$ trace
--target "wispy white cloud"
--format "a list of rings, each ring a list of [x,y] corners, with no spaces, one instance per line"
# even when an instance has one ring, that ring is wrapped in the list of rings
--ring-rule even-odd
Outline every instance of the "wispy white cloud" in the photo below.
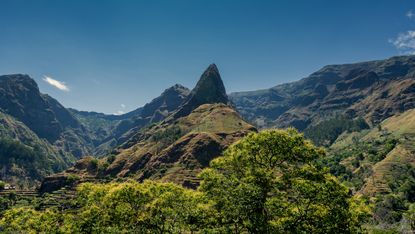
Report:
[[[120,115],[125,114],[125,111],[123,110],[119,110],[114,113],[112,114],[116,115]],[[126,107],[126,105],[124,104],[120,104],[121,109],[125,109]]]
[[[414,18],[415,16],[414,12],[411,10],[409,10],[406,14],[406,16],[410,19]]]
[[[400,33],[395,39],[390,39],[389,42],[395,46],[399,51],[402,54],[415,54],[415,31],[412,31],[410,30],[404,33]]]
[[[66,86],[65,82],[59,81],[52,78],[48,76],[44,76],[43,80],[52,86],[60,90],[65,91],[70,91],[68,87]]]
[[[113,113],[113,115],[120,115],[125,114],[125,112],[121,110],[116,111],[118,112]]]

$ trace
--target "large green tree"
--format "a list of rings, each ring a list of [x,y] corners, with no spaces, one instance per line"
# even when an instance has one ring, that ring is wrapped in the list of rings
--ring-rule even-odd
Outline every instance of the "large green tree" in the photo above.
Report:
[[[318,167],[315,163],[316,159],[324,157],[325,151],[314,146],[294,129],[286,130],[270,130],[251,134],[229,147],[222,156],[211,162],[211,168],[205,169],[200,176],[202,180],[200,190],[211,200],[215,202],[215,209],[221,214],[217,224],[224,230],[238,233],[242,232],[259,233],[350,233],[359,231],[359,223],[366,212],[358,210],[349,190],[338,182],[336,178],[329,174],[326,169]]]

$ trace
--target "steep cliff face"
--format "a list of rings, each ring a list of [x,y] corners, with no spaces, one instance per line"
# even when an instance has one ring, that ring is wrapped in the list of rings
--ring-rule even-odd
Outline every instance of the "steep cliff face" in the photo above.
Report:
[[[74,118],[70,112],[54,99],[47,95],[41,94],[35,81],[28,76],[19,75],[10,75],[0,76],[0,107],[1,111],[15,118],[23,123],[41,138],[46,139],[50,144],[55,145],[77,157],[84,155],[89,154],[92,148],[91,142],[85,130],[76,118]]]

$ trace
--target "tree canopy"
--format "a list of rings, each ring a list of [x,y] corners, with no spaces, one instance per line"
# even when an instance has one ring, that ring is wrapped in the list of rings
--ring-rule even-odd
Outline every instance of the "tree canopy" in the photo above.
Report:
[[[315,163],[316,159],[324,156],[325,152],[320,148],[314,146],[295,130],[271,130],[258,133],[253,133],[231,146],[224,152],[224,156],[211,161],[211,168],[204,170],[201,175],[202,181],[200,189],[211,200],[215,202],[215,207],[221,215],[220,224],[236,232],[269,233],[346,233],[359,231],[359,223],[365,214],[364,210],[356,209],[356,204],[353,200],[347,188],[339,183],[336,178],[328,173],[327,169],[318,167]]]
[[[317,158],[324,157],[325,151],[314,146],[295,130],[271,130],[258,133],[252,133],[231,146],[219,157],[211,162],[211,167],[206,169],[200,174],[201,184],[198,190],[190,190],[174,184],[151,181],[140,183],[133,181],[118,183],[97,184],[87,183],[80,185],[77,190],[76,204],[73,208],[62,211],[55,210],[37,211],[31,208],[15,208],[8,210],[0,216],[0,231],[36,232],[42,230],[46,233],[209,233],[354,233],[362,231],[360,226],[368,210],[353,197],[347,188],[339,183],[336,178],[329,174],[327,169],[319,167],[315,162]]]

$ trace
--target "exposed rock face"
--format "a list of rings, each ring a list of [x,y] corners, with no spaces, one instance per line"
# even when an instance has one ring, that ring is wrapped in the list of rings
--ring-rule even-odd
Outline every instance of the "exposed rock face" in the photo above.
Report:
[[[310,126],[339,115],[346,115],[351,117],[362,116],[371,124],[375,124],[394,114],[413,108],[414,104],[415,93],[411,87],[415,73],[415,56],[401,56],[383,60],[341,65],[332,65],[323,67],[322,69],[299,81],[276,86],[271,89],[247,92],[232,93],[229,98],[244,117],[262,128],[293,126],[301,130],[305,129]],[[393,91],[392,87],[398,88],[399,92]],[[382,110],[381,106],[387,106],[386,110]],[[364,113],[365,108],[369,109],[368,113]]]
[[[205,71],[200,78],[196,86],[192,91],[189,96],[188,100],[184,103],[174,115],[175,118],[182,117],[188,115],[191,111],[195,109],[199,106],[203,104],[222,103],[227,104],[229,103],[225,88],[222,80],[216,65],[212,63]]]
[[[340,81],[336,83],[336,90],[339,91],[344,91],[350,89],[364,89],[375,84],[380,81],[376,73],[372,72],[362,71],[353,71],[352,73],[347,76],[346,76],[345,80]]]
[[[41,93],[35,81],[26,75],[17,74],[0,76],[0,138],[22,142],[21,146],[15,144],[15,147],[28,147],[35,149],[36,157],[28,161],[15,160],[16,155],[10,155],[8,159],[2,160],[1,165],[2,175],[0,179],[15,184],[21,184],[25,187],[32,187],[40,180],[47,175],[61,171],[67,168],[75,162],[76,158],[92,154],[103,155],[107,154],[110,149],[120,144],[129,138],[128,132],[133,129],[132,134],[147,124],[160,121],[179,107],[190,93],[188,89],[180,85],[176,85],[166,90],[162,95],[143,107],[122,116],[108,115],[92,112],[83,112],[63,107],[59,102],[47,95]]]
[[[415,78],[403,78],[389,81],[380,81],[374,88],[376,91],[369,93],[357,102],[352,104],[347,110],[351,115],[352,117],[361,116],[365,118],[368,122],[376,124],[389,117],[402,112],[415,108]]]
[[[73,163],[78,158],[91,152],[93,145],[86,130],[76,118],[56,100],[45,94],[40,93],[39,89],[35,81],[26,75],[17,74],[0,76],[0,140],[3,146],[0,165],[2,171],[0,179],[24,188],[30,188],[34,186],[47,175],[61,171],[65,169]]]

